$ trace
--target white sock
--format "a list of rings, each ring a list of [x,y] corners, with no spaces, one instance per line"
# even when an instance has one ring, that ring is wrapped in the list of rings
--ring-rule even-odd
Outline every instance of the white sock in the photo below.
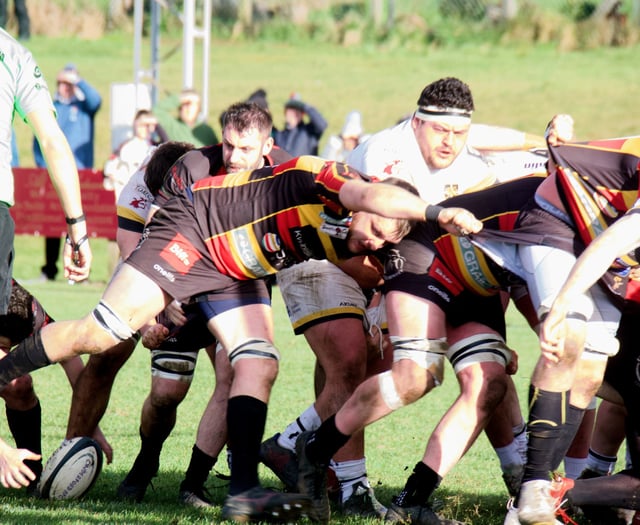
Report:
[[[520,455],[522,464],[526,464],[527,460],[527,456],[528,438],[526,430],[527,430],[525,421],[523,420],[519,426],[513,427],[513,431],[514,441],[516,447]]]
[[[564,460],[565,472],[565,477],[572,479],[577,479],[583,471],[586,466],[587,462],[587,458],[577,458],[565,456]]]
[[[589,449],[585,467],[601,475],[609,475],[613,473],[617,459],[617,456],[605,456],[591,449]]]
[[[295,452],[295,445],[298,435],[304,431],[317,429],[321,424],[321,420],[313,404],[312,404],[294,421],[288,425],[278,438],[277,442],[282,447]]]
[[[359,482],[363,484],[367,487],[370,487],[366,472],[366,458],[339,462],[331,461],[330,466],[335,473],[340,484],[342,500],[344,503],[352,494],[354,485]]]
[[[522,457],[518,448],[515,438],[510,444],[505,446],[494,449],[498,457],[500,463],[500,467],[503,472],[512,469],[514,465],[523,465]]]

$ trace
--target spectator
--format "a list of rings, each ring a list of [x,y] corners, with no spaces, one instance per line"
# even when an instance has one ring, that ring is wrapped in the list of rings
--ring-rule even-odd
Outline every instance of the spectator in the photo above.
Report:
[[[321,156],[329,160],[334,160],[346,162],[349,155],[358,145],[366,140],[369,136],[363,134],[362,121],[361,115],[359,111],[351,111],[346,117],[344,125],[340,134],[330,136]]]
[[[200,117],[201,105],[201,97],[194,89],[183,89],[179,95],[172,95],[159,102],[154,108],[154,112],[160,124],[167,134],[167,140],[177,141],[190,143],[197,147],[202,147],[217,144],[219,140],[213,128]],[[173,116],[172,111],[178,107],[178,116]]]
[[[114,190],[117,201],[122,189],[127,183],[130,178],[141,166],[153,147],[165,141],[165,133],[159,126],[156,118],[150,110],[140,110],[136,113],[133,123],[133,136],[122,143],[105,164],[104,171],[105,180],[104,184],[106,189]]]
[[[30,20],[26,4],[26,0],[14,0],[14,13],[16,17],[18,25],[18,40],[28,40],[30,37]],[[7,0],[0,0],[0,27],[7,28]]]
[[[275,144],[294,157],[305,155],[318,155],[318,147],[320,139],[327,126],[327,122],[316,108],[302,101],[298,94],[293,93],[284,105],[285,128],[281,130],[274,130],[274,136]],[[304,118],[306,113],[310,121],[305,122]]]
[[[76,65],[69,63],[57,75],[57,91],[53,101],[59,125],[67,139],[75,160],[77,169],[94,168],[94,118],[101,105],[102,99],[97,90],[79,76]],[[60,251],[61,238],[45,238],[45,264],[41,269],[40,280],[54,280],[58,272],[57,263]],[[47,166],[38,141],[34,138],[33,149],[36,166],[44,168]]]

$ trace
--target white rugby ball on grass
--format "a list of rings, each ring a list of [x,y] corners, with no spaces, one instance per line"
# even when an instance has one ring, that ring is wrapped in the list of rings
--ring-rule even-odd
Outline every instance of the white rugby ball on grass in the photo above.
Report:
[[[101,470],[103,460],[101,447],[96,441],[88,437],[77,437],[68,440],[64,440],[58,449],[50,456],[43,470],[38,486],[40,497],[47,499],[78,499],[88,492],[93,485]]]

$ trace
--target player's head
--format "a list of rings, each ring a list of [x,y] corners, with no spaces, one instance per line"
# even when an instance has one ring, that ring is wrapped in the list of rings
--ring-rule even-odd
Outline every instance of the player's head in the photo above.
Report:
[[[412,125],[416,139],[423,157],[428,166],[433,169],[440,169],[445,168],[452,164],[465,146],[471,122],[471,115],[474,109],[473,98],[469,86],[457,78],[447,77],[436,81],[426,86],[423,90],[418,100],[418,107],[412,118]]]
[[[264,166],[264,157],[270,153],[274,144],[271,134],[273,124],[271,114],[258,104],[249,102],[241,102],[231,106],[225,111],[222,132],[222,149],[223,161],[226,169],[229,173],[260,168]]]
[[[388,244],[395,244],[401,241],[411,230],[416,222],[403,219],[393,219],[367,212],[354,212],[347,238],[347,245],[349,250],[354,253],[360,253],[376,251]],[[414,195],[418,195],[417,189],[409,183],[399,178],[391,177],[375,183],[392,185],[401,187]]]
[[[183,155],[194,148],[194,145],[186,142],[173,141],[169,141],[162,144],[155,149],[150,159],[146,165],[144,179],[147,186],[152,195],[156,196],[164,181],[166,174],[170,167]]]

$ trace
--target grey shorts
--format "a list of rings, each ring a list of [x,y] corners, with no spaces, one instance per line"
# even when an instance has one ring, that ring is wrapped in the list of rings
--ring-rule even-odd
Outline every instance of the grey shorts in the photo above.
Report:
[[[277,283],[283,297],[291,323],[296,334],[301,334],[310,326],[333,319],[350,317],[364,320],[367,306],[367,300],[362,290],[355,280],[329,261],[312,259],[277,272]]]

